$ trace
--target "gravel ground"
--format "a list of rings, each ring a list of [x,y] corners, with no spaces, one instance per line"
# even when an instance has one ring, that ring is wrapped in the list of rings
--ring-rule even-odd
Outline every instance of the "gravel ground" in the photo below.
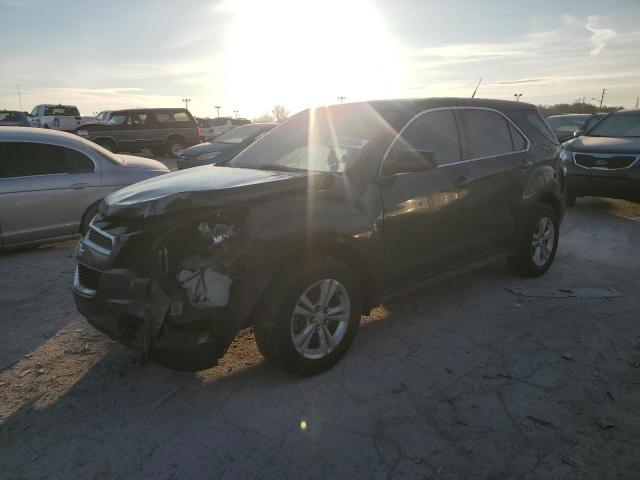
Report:
[[[559,256],[547,275],[535,280],[516,279],[502,262],[380,307],[366,318],[350,352],[333,370],[312,378],[290,377],[264,363],[248,330],[242,333],[218,367],[196,374],[176,373],[152,363],[142,363],[138,355],[110,341],[85,323],[75,310],[70,292],[73,242],[0,256],[0,478],[269,478],[606,479],[639,478],[640,466],[640,255],[640,205],[608,200],[579,199],[577,207],[569,210],[562,228]],[[586,286],[615,290],[623,295],[611,298],[541,298],[513,294],[509,289],[536,288],[561,295]]]

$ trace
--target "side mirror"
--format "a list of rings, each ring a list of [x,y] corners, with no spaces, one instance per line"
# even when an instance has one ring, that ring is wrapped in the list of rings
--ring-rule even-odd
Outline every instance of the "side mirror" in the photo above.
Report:
[[[584,130],[578,130],[573,133],[573,137],[576,138],[580,136],[584,133]]]
[[[434,153],[431,151],[409,149],[398,151],[391,160],[387,162],[383,170],[384,176],[389,176],[403,173],[422,172],[431,170],[437,167],[434,157]]]

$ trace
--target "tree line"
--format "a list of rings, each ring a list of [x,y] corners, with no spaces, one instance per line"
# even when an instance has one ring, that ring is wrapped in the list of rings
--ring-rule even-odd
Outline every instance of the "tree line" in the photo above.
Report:
[[[583,102],[579,99],[571,103],[563,103],[551,105],[539,105],[537,106],[542,115],[546,117],[553,115],[570,113],[589,114],[593,114],[597,112],[610,112],[623,109],[621,106],[602,106],[601,108],[595,105]]]

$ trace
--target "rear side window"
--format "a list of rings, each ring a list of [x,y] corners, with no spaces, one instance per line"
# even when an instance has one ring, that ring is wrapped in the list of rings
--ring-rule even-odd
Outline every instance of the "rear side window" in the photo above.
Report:
[[[402,135],[394,145],[394,154],[402,150],[412,149],[429,151],[433,152],[435,161],[440,165],[460,161],[460,146],[457,128],[454,115],[452,110],[436,110],[422,115],[412,122],[404,131]]]
[[[508,122],[503,116],[493,111],[477,109],[462,109],[460,115],[465,129],[466,139],[466,153],[465,158],[470,159],[494,156],[510,153],[514,151],[514,148]]]
[[[89,158],[77,151],[57,146],[38,143],[20,142],[6,142],[5,145],[0,172],[3,177],[26,177],[30,176],[74,173],[93,172],[95,167]]]
[[[185,122],[191,122],[190,118],[186,112],[180,111],[182,112],[160,112],[155,114],[157,122],[159,123]]]

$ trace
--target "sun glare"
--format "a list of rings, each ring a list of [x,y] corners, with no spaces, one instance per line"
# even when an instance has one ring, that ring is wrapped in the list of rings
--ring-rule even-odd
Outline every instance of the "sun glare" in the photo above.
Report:
[[[292,112],[314,105],[337,103],[337,96],[345,96],[349,101],[397,96],[401,65],[394,59],[392,38],[387,31],[382,15],[369,0],[303,2],[292,0],[275,0],[267,2],[255,0],[230,1],[227,7],[234,18],[227,35],[225,56],[228,61],[228,81],[227,90],[235,101],[258,108],[266,109],[276,103],[285,104]]]

